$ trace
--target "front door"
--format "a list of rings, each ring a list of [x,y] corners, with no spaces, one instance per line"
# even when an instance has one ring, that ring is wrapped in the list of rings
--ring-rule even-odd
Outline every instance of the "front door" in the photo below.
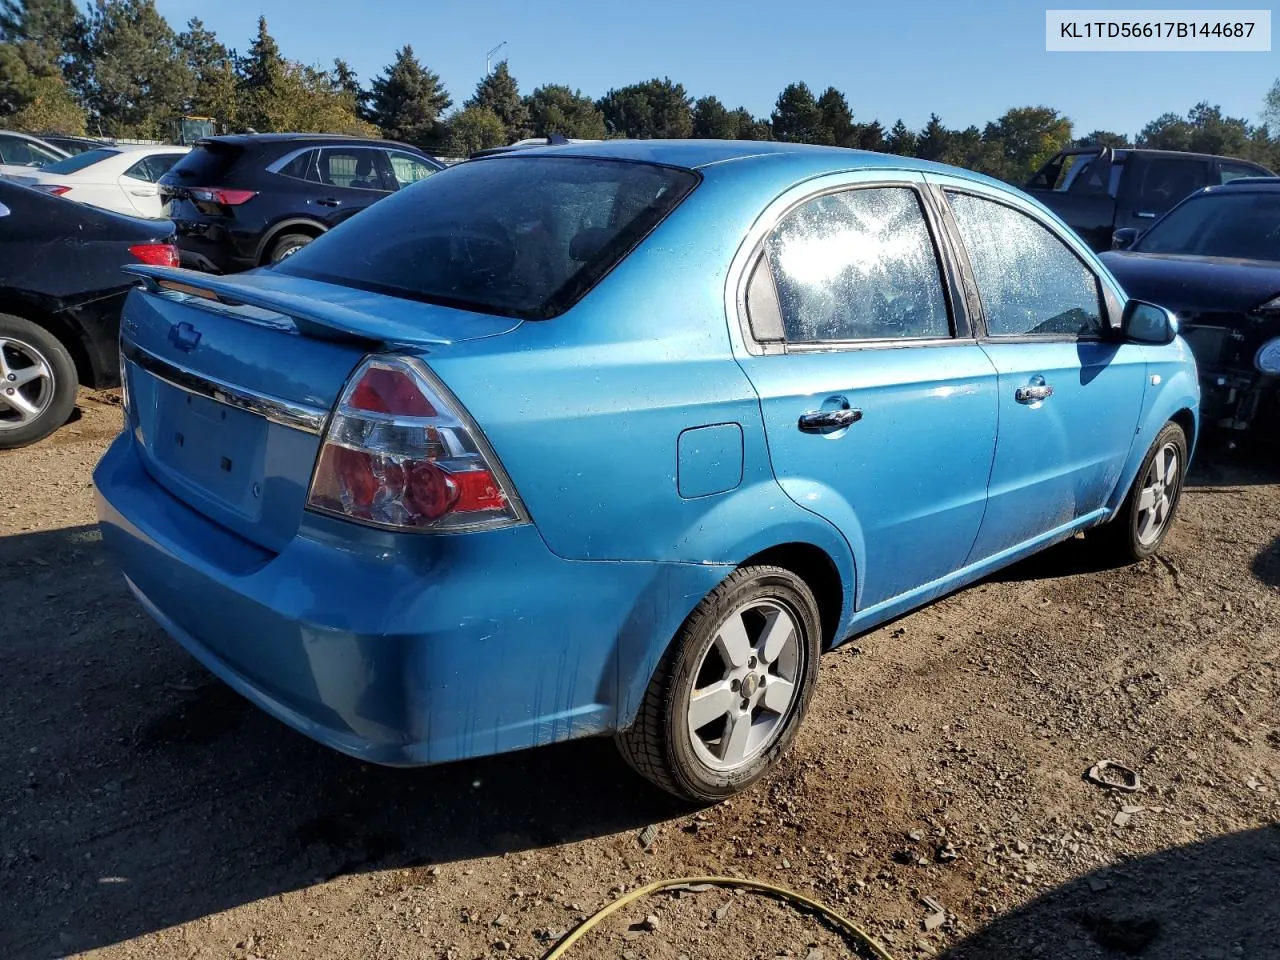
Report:
[[[1036,216],[968,188],[943,191],[968,260],[986,325],[982,346],[999,373],[999,438],[991,473],[986,516],[969,560],[978,561],[1020,545],[1101,509],[1114,490],[1136,434],[1145,387],[1146,365],[1143,347],[1110,336],[1101,278],[1069,241]]]
[[[992,363],[967,330],[967,320],[942,272],[933,219],[919,177],[895,172],[890,183],[879,177],[846,177],[839,188],[796,199],[767,236],[752,271],[746,306],[754,339],[769,340],[740,359],[760,397],[774,473],[789,497],[837,526],[851,544],[859,565],[858,609],[867,609],[961,568],[980,526],[996,436],[997,401]]]

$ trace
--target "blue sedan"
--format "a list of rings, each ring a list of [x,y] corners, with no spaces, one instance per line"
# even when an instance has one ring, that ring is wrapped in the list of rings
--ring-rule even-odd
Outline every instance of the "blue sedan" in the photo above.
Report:
[[[313,738],[364,760],[397,766],[434,763],[607,734],[639,772],[672,793],[705,803],[743,789],[770,768],[791,743],[815,692],[819,654],[885,621],[1085,529],[1119,561],[1157,551],[1172,521],[1198,427],[1196,367],[1167,310],[1127,298],[1093,253],[1047,210],[1006,185],[956,169],[872,153],[773,143],[619,141],[534,149],[462,163],[374,206],[273,267],[230,278],[144,267],[121,321],[126,425],[95,471],[103,535],[144,609],[188,651],[252,702]]]

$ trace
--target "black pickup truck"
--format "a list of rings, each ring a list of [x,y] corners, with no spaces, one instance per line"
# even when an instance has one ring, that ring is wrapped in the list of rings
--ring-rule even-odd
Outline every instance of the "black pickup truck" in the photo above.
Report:
[[[1056,213],[1096,251],[1111,250],[1113,231],[1127,226],[1142,231],[1188,195],[1206,186],[1220,184],[1244,177],[1275,176],[1266,168],[1248,161],[1202,154],[1140,149],[1085,147],[1061,151],[1045,164],[1024,186],[1025,190]]]

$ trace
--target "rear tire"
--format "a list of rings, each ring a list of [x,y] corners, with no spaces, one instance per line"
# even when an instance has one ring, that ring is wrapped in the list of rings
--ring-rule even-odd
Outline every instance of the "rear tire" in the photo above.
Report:
[[[38,441],[51,434],[68,420],[75,406],[78,378],[74,362],[64,345],[50,332],[20,317],[0,313],[0,449],[15,449]]]
[[[1144,459],[1121,508],[1112,520],[1091,532],[1090,537],[1109,560],[1119,563],[1131,563],[1148,558],[1158,551],[1174,521],[1188,465],[1188,444],[1185,432],[1177,423],[1169,422],[1160,431]]]
[[[665,791],[694,802],[716,802],[746,789],[768,771],[789,748],[808,709],[816,684],[822,634],[818,608],[810,587],[791,571],[771,565],[738,569],[697,606],[658,665],[631,729],[618,733],[617,742],[622,755],[635,770]]]
[[[311,242],[315,238],[309,235],[297,233],[290,233],[282,236],[275,241],[272,246],[269,261],[274,264],[280,262]]]

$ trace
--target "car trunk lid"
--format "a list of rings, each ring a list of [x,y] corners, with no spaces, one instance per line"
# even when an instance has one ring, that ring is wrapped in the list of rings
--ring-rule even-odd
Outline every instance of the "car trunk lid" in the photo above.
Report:
[[[130,295],[122,320],[122,343],[130,422],[143,462],[155,480],[184,503],[246,539],[270,550],[279,550],[295,535],[328,414],[349,375],[365,355],[374,352],[445,350],[453,342],[504,333],[518,326],[518,321],[405,301],[310,280],[272,275],[269,270],[227,279],[171,268],[135,267],[129,271],[145,279],[147,287]]]

